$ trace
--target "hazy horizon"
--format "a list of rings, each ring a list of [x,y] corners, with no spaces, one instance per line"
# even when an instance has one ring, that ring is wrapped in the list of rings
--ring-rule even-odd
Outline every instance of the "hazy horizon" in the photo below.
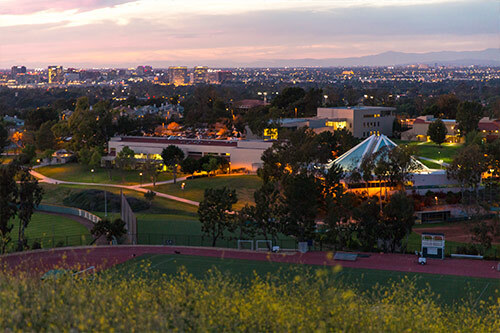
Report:
[[[133,67],[143,63],[163,68],[172,65],[208,65],[214,67],[231,67],[261,61],[271,61],[281,59],[315,59],[359,57],[389,52],[422,53],[448,51],[479,51],[500,46],[498,18],[500,3],[494,1],[450,0],[337,0],[292,0],[218,1],[185,0],[1,0],[0,5],[0,68],[8,68],[13,65],[23,65],[34,68],[58,65],[87,68]]]

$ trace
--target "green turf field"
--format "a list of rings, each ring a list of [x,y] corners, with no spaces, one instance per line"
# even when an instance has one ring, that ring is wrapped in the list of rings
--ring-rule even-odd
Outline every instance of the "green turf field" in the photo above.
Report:
[[[140,176],[141,170],[125,170],[113,169],[111,173],[111,181],[109,177],[108,172],[105,168],[86,166],[74,163],[52,166],[48,166],[37,168],[36,171],[48,177],[60,180],[66,181],[90,183],[115,184],[133,185],[141,183],[149,183],[153,181],[143,172],[143,177]],[[167,172],[163,172],[158,177],[157,181],[164,181],[172,179],[172,174]],[[90,172],[94,168],[94,173]]]
[[[57,243],[62,242],[66,245],[72,246],[77,245],[86,245],[91,238],[89,230],[76,221],[62,216],[41,213],[37,212],[33,216],[25,232],[28,239],[28,244],[31,245],[34,241],[38,241],[44,247],[54,247]],[[14,227],[11,232],[12,242],[16,242],[18,238],[18,232],[19,220],[16,218],[13,222]]]
[[[150,271],[168,274],[175,274],[181,267],[185,267],[188,272],[199,278],[203,277],[208,270],[215,267],[222,272],[245,279],[254,277],[254,272],[262,276],[266,274],[279,274],[285,279],[293,278],[298,275],[317,270],[319,266],[278,263],[259,261],[244,260],[182,255],[150,255],[141,256],[113,268],[121,274],[139,274]],[[344,268],[339,272],[333,267],[327,267],[328,272],[337,279],[347,284],[353,284],[362,291],[368,291],[377,285],[388,286],[392,283],[400,281],[406,276],[415,280],[419,288],[424,288],[428,285],[435,294],[439,295],[439,300],[446,304],[452,304],[466,298],[475,302],[479,300],[487,300],[495,295],[495,290],[500,287],[500,280],[443,275],[411,273],[379,270]],[[144,269],[146,263],[150,264],[148,270]]]
[[[156,188],[150,187],[156,191],[200,202],[203,198],[205,189],[210,188],[219,188],[225,186],[232,189],[235,189],[239,200],[237,204],[232,207],[235,209],[241,209],[246,203],[253,203],[253,193],[262,185],[262,181],[258,176],[252,175],[239,175],[235,176],[228,176],[206,177],[183,181],[176,184],[168,184],[157,186]],[[185,183],[184,191],[181,187],[181,183]]]

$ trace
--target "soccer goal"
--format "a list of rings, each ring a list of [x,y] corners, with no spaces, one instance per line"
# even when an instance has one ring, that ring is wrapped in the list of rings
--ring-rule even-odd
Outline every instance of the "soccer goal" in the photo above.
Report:
[[[237,240],[238,250],[247,249],[254,250],[254,244],[253,240]]]
[[[256,250],[259,251],[267,251],[272,250],[273,246],[272,245],[272,240],[257,240],[256,243]]]

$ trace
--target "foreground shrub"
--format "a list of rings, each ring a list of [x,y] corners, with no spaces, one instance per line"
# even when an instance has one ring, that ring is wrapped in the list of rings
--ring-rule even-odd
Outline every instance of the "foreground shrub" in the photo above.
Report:
[[[459,331],[476,332],[498,332],[500,328],[499,303],[473,305],[465,302],[453,309],[437,305],[428,291],[419,291],[411,280],[404,280],[388,288],[379,288],[372,292],[362,294],[335,281],[335,277],[320,269],[314,276],[304,277],[299,275],[285,279],[276,277],[261,278],[257,276],[242,282],[214,271],[203,279],[197,279],[183,271],[174,276],[158,275],[153,278],[130,275],[105,274],[78,278],[67,276],[42,281],[38,279],[4,274],[0,277],[0,328],[7,331],[66,331],[79,332],[116,330],[129,332],[172,331],[262,332],[267,331],[290,332],[334,331],[357,332],[455,332]]]
[[[67,206],[80,208],[89,211],[94,211],[105,212],[105,201],[107,205],[108,212],[120,212],[121,206],[121,199],[119,195],[110,192],[106,192],[106,201],[104,197],[104,191],[93,189],[80,191],[80,192],[71,194],[63,199],[63,204]],[[127,197],[129,204],[134,212],[146,210],[150,207],[150,202],[131,197]]]

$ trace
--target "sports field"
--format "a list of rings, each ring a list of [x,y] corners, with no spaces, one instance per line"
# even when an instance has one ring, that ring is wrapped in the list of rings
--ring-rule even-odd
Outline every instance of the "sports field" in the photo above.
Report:
[[[500,280],[459,276],[418,273],[343,267],[333,266],[320,266],[249,260],[226,259],[211,257],[204,257],[174,254],[146,254],[118,265],[113,269],[122,274],[140,274],[146,272],[157,272],[161,274],[176,274],[181,267],[185,267],[188,272],[199,278],[203,277],[209,270],[215,268],[220,271],[244,279],[252,279],[255,272],[261,276],[268,274],[278,274],[285,279],[292,279],[298,276],[308,275],[315,276],[317,270],[322,269],[332,276],[335,280],[339,280],[348,285],[352,285],[361,291],[369,291],[378,286],[388,286],[405,278],[414,279],[418,287],[422,289],[429,287],[441,302],[451,305],[464,299],[476,303],[480,300],[486,301],[495,295],[495,290],[500,288]]]
[[[37,212],[33,216],[25,232],[30,247],[35,240],[40,243],[42,247],[52,247],[57,245],[57,243],[62,242],[70,246],[79,245],[86,245],[91,238],[88,230],[83,225],[72,219],[60,215],[48,214]],[[12,221],[14,227],[11,233],[12,243],[16,243],[18,236],[19,220],[16,219]],[[85,242],[82,241],[82,236],[85,237]]]

